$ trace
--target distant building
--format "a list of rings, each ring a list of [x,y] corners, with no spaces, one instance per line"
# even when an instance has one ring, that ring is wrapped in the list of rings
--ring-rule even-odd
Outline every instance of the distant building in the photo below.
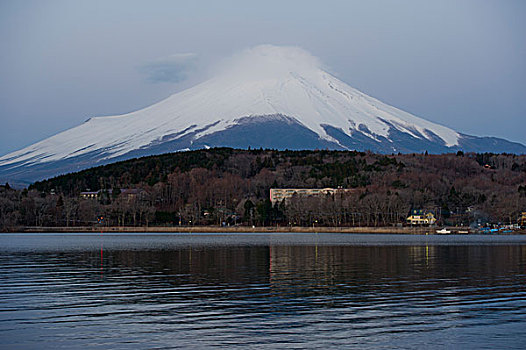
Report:
[[[415,209],[417,210],[411,210],[410,215],[408,216],[406,220],[408,224],[413,225],[432,225],[436,223],[436,219],[433,213],[432,212],[420,209]]]
[[[140,189],[120,189],[120,194],[118,195],[125,198],[129,201],[134,199],[138,196],[144,191]],[[80,196],[82,199],[86,199],[95,200],[102,198],[103,192],[105,190],[101,190],[97,191],[88,191],[80,192]],[[109,190],[106,190],[107,195],[111,196],[113,194],[113,190],[111,189],[107,189]]]
[[[295,195],[299,197],[319,196],[332,195],[342,193],[351,193],[356,191],[356,189],[330,188],[315,189],[297,188],[270,188],[270,200],[272,204],[286,200],[290,199]]]
[[[526,227],[526,212],[522,212],[520,217],[519,218],[518,222],[519,226],[524,227],[522,228]]]
[[[126,198],[129,201],[136,199],[139,195],[143,193],[143,190],[139,189],[121,189],[120,197],[121,196],[122,196]]]
[[[86,191],[80,193],[80,197],[83,199],[98,199],[100,191]]]

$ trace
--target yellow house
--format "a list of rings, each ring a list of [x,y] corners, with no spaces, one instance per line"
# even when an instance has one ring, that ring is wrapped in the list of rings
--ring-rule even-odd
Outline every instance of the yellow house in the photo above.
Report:
[[[408,224],[415,225],[432,225],[436,223],[436,218],[435,218],[433,213],[429,211],[421,210],[412,210],[409,216],[408,216],[406,220]]]
[[[518,224],[522,227],[526,227],[526,212],[522,212],[521,216],[519,217]]]

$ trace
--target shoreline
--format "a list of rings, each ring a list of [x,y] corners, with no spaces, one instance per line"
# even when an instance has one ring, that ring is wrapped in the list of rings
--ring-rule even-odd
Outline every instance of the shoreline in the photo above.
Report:
[[[437,233],[438,227],[295,227],[261,227],[239,226],[228,226],[224,227],[214,226],[188,226],[166,227],[140,227],[116,226],[106,227],[84,226],[77,226],[75,227],[21,227],[4,233],[14,232],[25,233],[114,233],[223,233],[344,233],[393,234],[436,235],[442,235]],[[477,232],[470,230],[469,231],[464,227],[448,227],[452,234],[461,235],[477,234]],[[524,230],[504,234],[526,234]],[[461,232],[458,231],[468,231],[469,233]]]

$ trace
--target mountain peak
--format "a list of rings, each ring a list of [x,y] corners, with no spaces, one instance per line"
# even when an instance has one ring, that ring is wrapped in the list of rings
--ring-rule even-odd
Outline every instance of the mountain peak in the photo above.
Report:
[[[244,80],[251,79],[282,79],[291,74],[296,74],[298,75],[315,73],[325,69],[320,60],[302,48],[291,46],[260,45],[245,50],[223,61],[219,65],[219,76],[223,77],[228,76],[234,76]]]
[[[313,149],[317,148],[369,150],[383,153],[428,151],[433,153],[454,152],[458,150],[526,153],[526,147],[503,140],[471,137],[390,106],[353,88],[327,72],[319,60],[301,48],[260,45],[237,54],[218,65],[217,76],[193,87],[175,94],[160,102],[141,110],[122,115],[92,118],[80,125],[13,153],[0,157],[0,180],[14,178],[30,181],[61,173],[139,156],[217,146],[292,149]]]

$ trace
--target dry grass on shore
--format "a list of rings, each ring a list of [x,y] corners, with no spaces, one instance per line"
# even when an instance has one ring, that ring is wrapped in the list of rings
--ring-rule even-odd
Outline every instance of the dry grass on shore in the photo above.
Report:
[[[268,227],[234,226],[221,227],[217,226],[193,226],[159,227],[122,227],[79,226],[75,227],[22,227],[12,232],[43,233],[63,233],[67,232],[76,233],[104,232],[133,233],[190,233],[194,232],[205,233],[365,233],[388,234],[430,234],[435,233],[436,228],[430,227],[294,227],[282,227],[278,226]]]

